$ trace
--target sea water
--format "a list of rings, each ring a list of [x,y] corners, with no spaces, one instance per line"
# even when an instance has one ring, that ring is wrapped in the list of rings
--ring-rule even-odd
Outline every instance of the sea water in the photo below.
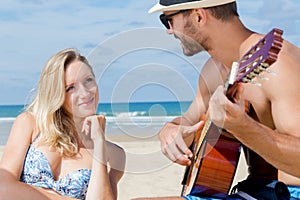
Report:
[[[106,116],[107,125],[106,129],[108,129],[108,134],[120,134],[120,132],[124,133],[129,135],[134,132],[136,138],[136,134],[149,132],[150,129],[154,135],[166,122],[170,121],[174,118],[183,114],[188,108],[191,102],[186,102],[140,102],[118,103],[100,103],[98,107],[97,114],[101,114]],[[0,145],[5,145],[10,131],[11,126],[13,122],[18,115],[24,111],[25,105],[0,105]]]

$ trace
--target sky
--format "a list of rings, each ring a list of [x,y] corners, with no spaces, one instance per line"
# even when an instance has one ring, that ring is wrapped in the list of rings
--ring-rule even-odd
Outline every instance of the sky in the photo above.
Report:
[[[87,57],[94,68],[99,86],[101,102],[189,101],[193,99],[197,85],[199,73],[208,56],[205,52],[196,55],[192,57],[185,57],[182,53],[179,41],[172,36],[167,35],[158,18],[160,13],[147,14],[147,11],[155,4],[157,0],[73,0],[1,0],[0,9],[0,105],[8,105],[25,104],[29,102],[37,85],[42,68],[48,59],[57,52],[63,49],[71,47],[76,48]],[[300,47],[300,0],[237,0],[239,13],[244,24],[249,28],[261,33],[266,33],[275,27],[284,30],[284,38]]]

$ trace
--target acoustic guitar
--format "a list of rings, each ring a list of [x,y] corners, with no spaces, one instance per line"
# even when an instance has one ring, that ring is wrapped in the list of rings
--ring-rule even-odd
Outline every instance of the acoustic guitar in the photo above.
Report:
[[[241,143],[225,130],[213,124],[208,117],[203,128],[197,131],[193,142],[191,148],[193,152],[193,156],[191,159],[191,165],[187,167],[184,176],[182,183],[182,196],[190,194],[196,196],[218,198],[225,198],[229,192],[233,181],[240,155],[241,147]],[[281,49],[283,41],[282,37],[283,31],[278,29],[274,29],[266,35],[241,58],[239,62],[234,62],[229,76],[224,86],[226,96],[232,101],[235,94],[237,83],[241,82],[246,83],[254,83],[253,78],[258,77],[262,78],[261,72],[265,71],[272,72],[267,68],[277,60],[277,56]]]

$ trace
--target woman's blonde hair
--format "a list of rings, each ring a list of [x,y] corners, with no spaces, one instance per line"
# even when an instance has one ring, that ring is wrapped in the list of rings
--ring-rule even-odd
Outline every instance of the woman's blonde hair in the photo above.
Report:
[[[66,89],[65,86],[65,71],[67,66],[74,61],[80,61],[84,63],[93,71],[86,58],[79,53],[76,49],[71,48],[60,51],[49,59],[44,67],[40,77],[36,96],[34,98],[31,104],[29,104],[26,110],[31,113],[32,113],[35,118],[37,128],[40,134],[40,142],[44,142],[55,149],[63,155],[71,157],[78,153],[78,136],[71,113],[69,113],[62,108],[65,98]]]

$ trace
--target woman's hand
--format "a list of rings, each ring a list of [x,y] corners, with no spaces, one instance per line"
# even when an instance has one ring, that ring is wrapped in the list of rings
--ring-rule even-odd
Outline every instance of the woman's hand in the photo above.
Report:
[[[92,115],[94,116],[90,116],[85,119],[83,124],[82,131],[83,132],[87,135],[91,134],[90,135],[90,136],[93,141],[100,139],[104,141],[105,139],[105,129],[106,121],[105,116],[101,115]]]
[[[90,180],[87,194],[86,198],[87,200],[102,199],[116,199],[117,195],[117,191],[114,185],[114,191],[113,191],[108,172],[107,164],[108,160],[106,151],[107,151],[105,136],[105,128],[106,120],[103,115],[93,115],[95,116],[90,116],[85,119],[83,124],[82,131],[84,134],[89,135],[94,144],[93,153],[92,172]]]

